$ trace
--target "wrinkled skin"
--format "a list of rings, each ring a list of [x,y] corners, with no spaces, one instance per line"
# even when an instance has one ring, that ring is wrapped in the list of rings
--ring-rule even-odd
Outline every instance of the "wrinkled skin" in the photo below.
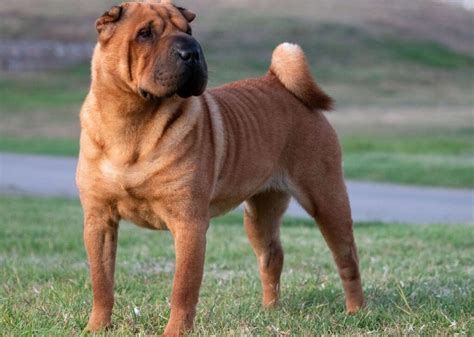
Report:
[[[189,23],[179,9],[171,5],[125,3],[120,6],[116,6],[97,20],[96,24],[99,35],[101,54],[101,69],[96,69],[101,75],[113,75],[114,80],[120,78],[125,86],[130,90],[138,93],[145,98],[170,97],[177,93],[182,97],[199,96],[205,90],[207,82],[207,67],[202,50],[199,44],[191,35],[191,30]],[[191,62],[182,61],[178,51],[183,48],[196,51],[198,59]]]
[[[194,14],[171,3],[126,3],[113,8],[96,21],[99,40],[93,56],[91,89],[81,109],[81,129],[80,152],[76,178],[84,213],[84,241],[89,261],[93,293],[93,306],[86,330],[95,332],[110,326],[114,301],[114,274],[119,220],[126,219],[144,228],[170,230],[175,242],[176,267],[171,298],[171,316],[164,332],[164,336],[180,336],[192,328],[203,274],[206,234],[210,218],[224,213],[245,201],[245,229],[258,260],[263,291],[262,304],[269,309],[278,303],[283,252],[279,237],[279,225],[292,195],[317,222],[333,254],[344,288],[347,312],[354,313],[364,304],[356,248],[352,232],[351,213],[341,166],[341,152],[336,134],[321,111],[329,108],[331,101],[311,78],[302,50],[286,44],[276,48],[269,73],[260,78],[232,83],[206,92],[207,68],[201,48],[196,40],[189,35]]]

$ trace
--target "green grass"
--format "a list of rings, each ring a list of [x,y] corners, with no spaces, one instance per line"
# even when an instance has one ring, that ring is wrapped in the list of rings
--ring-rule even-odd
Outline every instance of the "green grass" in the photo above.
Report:
[[[455,187],[460,188],[474,188],[474,130],[469,130],[464,134],[459,134],[442,136],[436,135],[395,135],[349,136],[341,138],[344,152],[344,170],[347,178],[353,179],[375,181],[382,181],[405,184]]]
[[[406,41],[391,39],[387,39],[384,47],[392,53],[394,57],[399,59],[417,63],[419,64],[436,68],[449,69],[454,69],[469,66],[473,66],[474,62],[474,58],[473,56],[456,52],[440,44],[429,41]]]
[[[470,234],[472,227],[439,225],[423,226],[371,223],[357,224],[355,229],[367,302],[367,307],[355,316],[347,316],[344,312],[342,291],[330,254],[317,229],[307,221],[292,220],[283,223],[282,238],[286,254],[285,266],[282,279],[282,298],[280,306],[274,312],[260,309],[260,289],[255,258],[246,240],[240,216],[232,215],[214,221],[209,230],[205,272],[194,335],[261,335],[266,336],[307,335],[472,335],[474,329],[472,317],[474,283],[472,273],[474,250]],[[82,240],[82,216],[78,202],[54,199],[47,200],[1,197],[0,202],[0,280],[0,325],[4,335],[79,335],[86,324],[91,301],[91,292]],[[169,316],[169,297],[174,266],[173,242],[168,232],[154,233],[125,224],[120,229],[116,282],[116,304],[113,318],[115,326],[107,335],[158,334],[163,330]],[[139,308],[141,315],[135,316],[133,308]]]
[[[72,106],[79,107],[86,95],[90,82],[90,67],[87,63],[60,70],[50,71],[46,73],[40,72],[34,72],[9,74],[5,74],[0,81],[0,95],[2,98],[2,105],[0,109],[0,114],[21,113],[27,113],[34,114],[40,111],[48,109],[66,109]]]
[[[0,137],[0,151],[15,153],[45,155],[70,156],[77,156],[79,152],[79,139],[49,138],[24,138]]]

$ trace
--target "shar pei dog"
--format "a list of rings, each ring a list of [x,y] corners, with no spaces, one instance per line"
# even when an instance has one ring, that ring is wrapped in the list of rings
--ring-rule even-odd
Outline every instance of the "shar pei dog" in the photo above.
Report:
[[[164,336],[179,336],[192,329],[203,273],[207,231],[211,217],[223,214],[244,202],[244,227],[258,260],[263,296],[263,306],[268,308],[277,305],[284,256],[279,237],[279,226],[290,199],[294,197],[317,223],[333,255],[343,285],[347,312],[355,313],[364,303],[352,225],[351,211],[341,165],[341,151],[337,135],[322,112],[331,108],[332,101],[313,80],[303,50],[295,44],[283,43],[274,50],[269,70],[264,76],[235,82],[206,91],[208,72],[202,48],[193,36],[190,24],[195,19],[195,14],[168,1],[126,2],[113,7],[96,21],[98,41],[93,54],[91,87],[80,112],[81,127],[80,150],[76,179],[84,214],[84,240],[89,262],[93,293],[93,305],[86,331],[97,331],[110,326],[114,297],[114,274],[119,220],[126,219],[144,228],[170,231],[175,242],[176,264],[171,299],[171,313]]]

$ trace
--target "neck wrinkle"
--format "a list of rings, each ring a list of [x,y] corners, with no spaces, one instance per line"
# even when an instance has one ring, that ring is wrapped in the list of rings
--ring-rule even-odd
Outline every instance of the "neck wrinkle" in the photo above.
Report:
[[[180,112],[188,101],[177,97],[155,102],[146,101],[137,95],[132,95],[123,92],[118,100],[117,95],[100,86],[102,90],[98,91],[98,86],[93,85],[91,91],[92,101],[95,108],[89,110],[97,113],[87,115],[87,132],[91,134],[98,144],[103,144],[102,148],[107,157],[122,157],[121,162],[128,162],[130,158],[142,158],[153,152],[167,131],[181,116]]]

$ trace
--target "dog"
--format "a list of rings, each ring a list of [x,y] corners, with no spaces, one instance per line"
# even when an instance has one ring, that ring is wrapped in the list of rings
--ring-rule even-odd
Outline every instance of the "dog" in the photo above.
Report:
[[[171,298],[171,314],[163,336],[180,336],[192,329],[203,273],[206,239],[210,218],[227,212],[245,201],[244,226],[258,261],[263,292],[262,305],[269,309],[277,304],[284,256],[279,237],[279,226],[290,199],[294,197],[317,223],[334,257],[343,286],[347,312],[355,313],[364,303],[350,208],[341,162],[341,151],[337,135],[322,112],[331,109],[332,99],[314,82],[304,53],[298,45],[283,43],[274,50],[268,73],[262,77],[235,82],[207,91],[207,67],[202,48],[192,34],[190,23],[195,19],[195,13],[166,1],[127,2],[113,7],[96,21],[98,41],[93,54],[91,87],[80,112],[81,127],[80,150],[76,179],[84,214],[84,240],[89,262],[93,293],[92,309],[86,331],[98,331],[110,326],[114,297],[114,273],[119,220],[126,219],[148,229],[169,230],[174,238],[176,253],[176,267]]]

